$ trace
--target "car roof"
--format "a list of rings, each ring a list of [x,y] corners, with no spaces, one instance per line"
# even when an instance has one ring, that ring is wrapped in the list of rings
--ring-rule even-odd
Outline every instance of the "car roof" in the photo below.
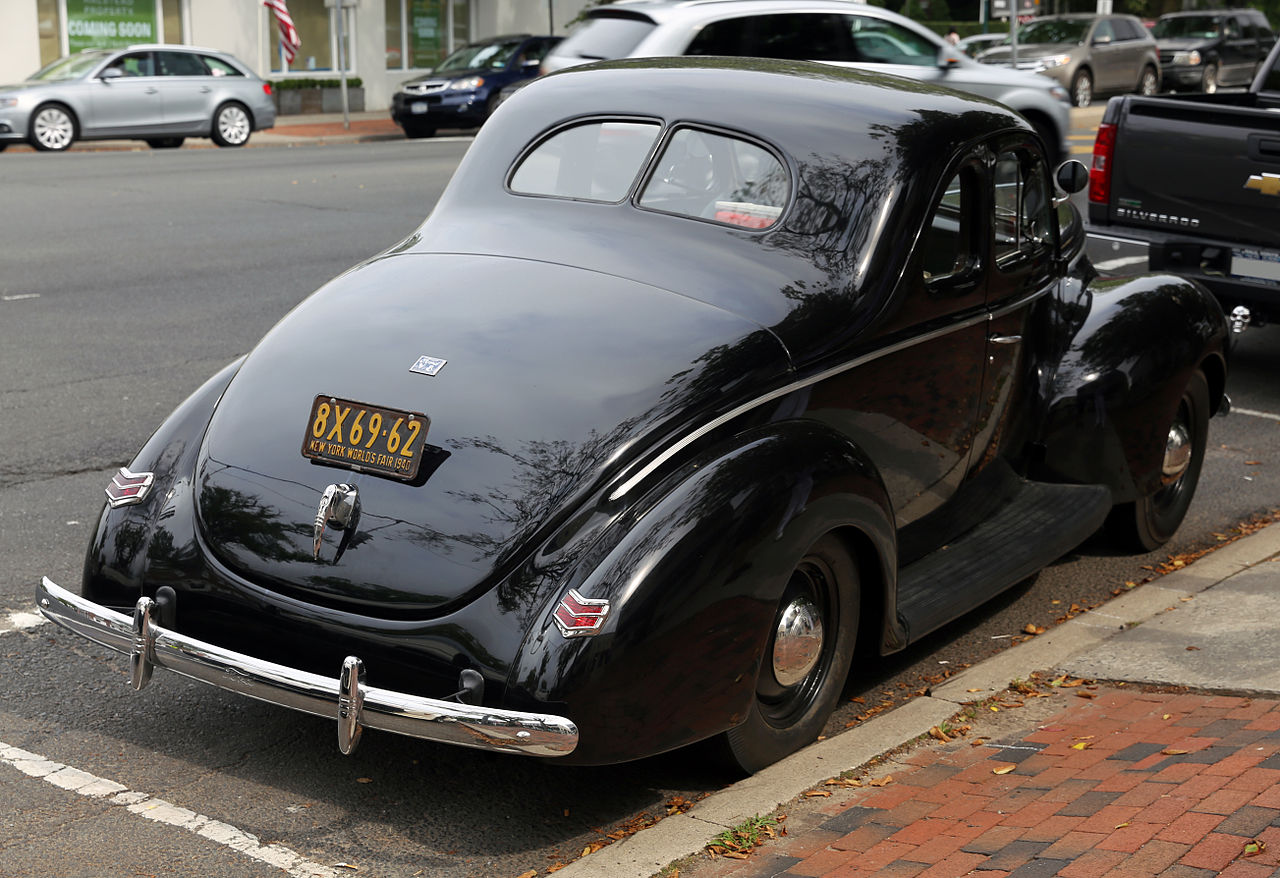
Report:
[[[862,0],[616,0],[612,3],[590,8],[584,13],[588,17],[646,17],[655,22],[660,23],[684,17],[701,16],[711,11],[731,14],[740,11],[744,13],[762,10],[812,9],[825,10],[846,7],[858,7],[859,11],[876,11],[880,8],[872,6]]]

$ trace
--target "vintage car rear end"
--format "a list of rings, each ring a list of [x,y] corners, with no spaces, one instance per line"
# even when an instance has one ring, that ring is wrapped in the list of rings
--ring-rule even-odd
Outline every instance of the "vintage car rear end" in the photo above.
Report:
[[[595,763],[634,759],[719,735],[732,761],[753,771],[816,737],[859,649],[867,659],[914,641],[1074,547],[1115,508],[1191,498],[1208,415],[1222,399],[1224,325],[1214,302],[1192,285],[1168,277],[1094,295],[1077,236],[1052,218],[1042,149],[1027,123],[1003,106],[896,79],[800,63],[714,60],[622,62],[554,74],[523,89],[486,124],[433,213],[410,238],[326,285],[176,411],[114,482],[87,559],[82,597],[46,581],[38,598],[51,619],[132,656],[135,686],[158,664],[255,697],[339,719],[339,746],[349,752],[366,725],[449,743]],[[1123,327],[1149,312],[1164,330],[1158,345],[1129,337]],[[1124,379],[1102,389],[1086,366]]]

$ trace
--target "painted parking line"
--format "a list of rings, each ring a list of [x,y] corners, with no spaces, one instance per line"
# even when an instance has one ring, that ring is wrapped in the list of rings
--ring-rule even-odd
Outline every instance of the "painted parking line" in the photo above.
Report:
[[[1113,271],[1127,266],[1147,263],[1149,257],[1145,254],[1135,256],[1123,257],[1099,261],[1094,260],[1094,267],[1102,271]]]
[[[1233,405],[1231,408],[1231,414],[1238,414],[1277,421],[1280,421],[1280,415],[1244,408],[1237,407]]]
[[[129,812],[141,817],[188,831],[268,865],[275,867],[296,878],[338,878],[340,873],[326,866],[306,860],[299,854],[280,844],[262,845],[256,837],[233,826],[141,792],[130,790],[123,785],[59,763],[0,741],[0,763],[6,764],[29,776],[41,779],[56,787],[113,805],[123,807]]]
[[[29,629],[48,623],[46,619],[38,613],[16,612],[0,617],[0,635],[13,631]]]

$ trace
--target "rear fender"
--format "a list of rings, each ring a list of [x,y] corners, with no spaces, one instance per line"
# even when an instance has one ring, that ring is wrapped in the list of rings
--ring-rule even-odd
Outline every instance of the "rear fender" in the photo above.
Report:
[[[794,421],[766,426],[735,438],[733,446],[710,450],[662,482],[635,509],[619,517],[601,539],[610,549],[568,577],[533,624],[508,680],[508,698],[561,708],[580,725],[581,744],[569,761],[588,763],[664,751],[712,736],[742,721],[754,695],[754,681],[779,599],[796,562],[820,535],[841,530],[860,565],[865,606],[868,592],[892,620],[895,543],[892,512],[881,478],[864,455],[836,432],[812,422]],[[565,638],[551,616],[570,586],[585,598],[609,600],[609,613],[594,636]]]
[[[1196,282],[1166,275],[1146,275],[1137,278],[1091,282],[1080,301],[1088,310],[1065,355],[1048,376],[1042,393],[1047,405],[1042,438],[1044,477],[1059,481],[1106,485],[1111,489],[1114,503],[1129,502],[1158,490],[1166,438],[1184,388],[1195,370],[1203,370],[1209,383],[1211,411],[1219,410],[1224,391],[1227,325],[1218,302]]]

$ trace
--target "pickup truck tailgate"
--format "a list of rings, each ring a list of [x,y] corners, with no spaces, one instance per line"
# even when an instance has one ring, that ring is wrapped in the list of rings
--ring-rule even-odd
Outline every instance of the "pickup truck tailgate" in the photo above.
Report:
[[[1259,108],[1155,99],[1129,98],[1119,126],[1125,134],[1116,145],[1112,170],[1112,198],[1107,210],[1109,222],[1171,231],[1179,230],[1247,244],[1273,245],[1280,220],[1280,110],[1259,112]],[[1247,101],[1252,95],[1238,95]]]

